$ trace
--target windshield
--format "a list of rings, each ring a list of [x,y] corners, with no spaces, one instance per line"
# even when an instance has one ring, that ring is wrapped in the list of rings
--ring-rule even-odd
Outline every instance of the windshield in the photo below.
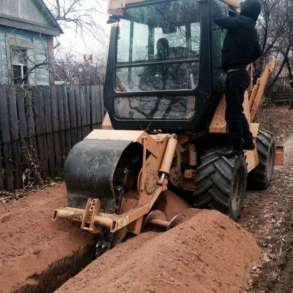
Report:
[[[125,9],[124,15],[119,24],[119,32],[117,49],[116,82],[115,90],[117,93],[126,92],[145,92],[171,90],[187,90],[194,89],[198,83],[199,67],[200,26],[198,2],[194,0],[176,0],[141,6],[136,6]]]

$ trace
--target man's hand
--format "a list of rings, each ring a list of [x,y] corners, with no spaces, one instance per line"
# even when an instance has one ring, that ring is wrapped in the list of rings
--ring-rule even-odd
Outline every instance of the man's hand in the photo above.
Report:
[[[212,1],[212,8],[213,20],[221,19],[224,18],[229,17],[229,7],[226,5],[225,5],[224,1],[214,0],[216,1]]]
[[[229,7],[229,15],[230,17],[234,17],[238,15],[238,13],[236,9],[234,7],[230,6]]]
[[[223,0],[224,2],[230,6],[231,6],[235,9],[239,8],[241,7],[241,3],[240,0]]]

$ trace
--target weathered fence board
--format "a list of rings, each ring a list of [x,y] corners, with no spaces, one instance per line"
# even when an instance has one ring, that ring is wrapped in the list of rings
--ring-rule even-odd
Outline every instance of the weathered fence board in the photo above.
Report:
[[[20,153],[21,147],[19,140],[18,141],[19,135],[19,123],[17,110],[16,95],[16,89],[14,88],[9,88],[7,92],[8,96],[8,104],[9,110],[8,108],[9,118],[9,123],[11,138],[11,142],[13,142],[11,145],[11,163],[10,168],[11,166],[12,170],[14,185],[21,185],[22,179],[22,174],[20,168],[17,167],[21,165],[21,159],[19,155],[18,154]]]
[[[3,143],[11,142],[10,141],[10,134],[9,119],[9,115],[7,99],[7,89],[6,87],[4,88],[0,88],[0,106],[1,104],[0,111],[0,124],[2,136],[2,139]]]
[[[28,135],[27,130],[27,122],[25,108],[25,93],[24,89],[20,88],[18,88],[16,92],[16,98],[18,111],[19,127],[20,132],[19,133],[21,139],[25,139]]]
[[[0,92],[1,96],[0,97],[0,103],[1,107],[0,108],[0,112],[1,130],[2,136],[1,138],[4,144],[3,144],[2,148],[3,166],[4,182],[4,186],[9,190],[13,189],[14,185],[13,169],[12,160],[12,145],[10,144],[11,140],[10,130],[9,115],[8,92],[7,93],[8,90],[5,86]]]
[[[4,175],[5,175],[4,171],[4,167],[2,163],[2,149],[0,145],[0,159],[1,157],[0,162],[0,190],[3,190],[4,188]]]
[[[62,175],[64,162],[69,151],[76,143],[84,138],[92,129],[100,126],[102,121],[103,114],[101,86],[71,86],[33,87],[28,89],[5,86],[0,86],[0,190],[12,190],[21,188],[38,180],[42,177],[54,177]]]

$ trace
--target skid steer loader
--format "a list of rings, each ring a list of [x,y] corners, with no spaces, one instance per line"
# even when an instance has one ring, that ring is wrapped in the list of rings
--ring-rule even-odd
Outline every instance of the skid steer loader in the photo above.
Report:
[[[168,217],[159,201],[168,201],[168,190],[173,190],[190,205],[196,208],[204,207],[217,209],[228,214],[235,220],[239,219],[245,196],[247,184],[252,187],[262,189],[267,188],[272,178],[275,161],[275,144],[272,134],[261,129],[259,124],[254,122],[269,77],[274,68],[274,60],[268,63],[260,76],[256,77],[252,65],[248,67],[251,77],[251,84],[246,93],[244,104],[245,113],[257,146],[256,150],[246,151],[244,155],[226,155],[231,148],[225,118],[225,99],[222,86],[224,74],[221,68],[221,48],[225,33],[212,21],[215,13],[228,13],[229,6],[239,7],[239,1],[197,0],[113,0],[110,5],[110,13],[111,33],[104,96],[104,101],[107,111],[102,129],[94,130],[71,150],[65,165],[65,177],[68,193],[68,207],[57,209],[54,213],[54,219],[60,218],[80,222],[81,229],[100,235],[97,249],[99,253],[123,240],[128,233],[139,234],[147,223],[166,228],[176,225],[180,220],[178,215]]]

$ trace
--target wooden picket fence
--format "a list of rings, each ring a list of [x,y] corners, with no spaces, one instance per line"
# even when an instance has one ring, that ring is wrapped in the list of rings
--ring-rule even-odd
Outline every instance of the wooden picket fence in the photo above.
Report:
[[[6,190],[10,191],[28,186],[40,182],[42,178],[62,176],[64,162],[70,149],[78,142],[84,138],[92,129],[97,128],[101,125],[103,114],[103,102],[102,95],[103,89],[102,85],[96,85],[92,86],[62,86],[21,88],[8,86],[0,86],[0,190]]]

